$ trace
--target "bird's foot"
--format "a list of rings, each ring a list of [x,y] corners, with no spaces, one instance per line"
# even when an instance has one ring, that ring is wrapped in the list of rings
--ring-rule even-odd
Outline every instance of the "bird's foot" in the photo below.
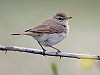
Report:
[[[59,49],[56,53],[57,54],[61,52]],[[63,56],[60,56],[60,60],[62,57]]]
[[[7,49],[5,52],[6,55],[7,51]]]
[[[57,54],[61,52],[59,49],[56,53]]]
[[[47,50],[43,49],[43,56],[45,56],[46,58],[45,51]]]

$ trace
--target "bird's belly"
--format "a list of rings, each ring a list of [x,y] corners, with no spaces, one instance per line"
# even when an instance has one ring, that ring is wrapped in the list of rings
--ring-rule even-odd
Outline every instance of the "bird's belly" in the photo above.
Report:
[[[57,34],[59,33],[56,33],[52,34],[44,34],[36,40],[38,40],[39,43],[40,41],[40,45],[41,43],[44,47],[45,46],[51,45],[51,46],[56,44],[60,42],[65,38],[66,34],[67,33],[63,33]]]

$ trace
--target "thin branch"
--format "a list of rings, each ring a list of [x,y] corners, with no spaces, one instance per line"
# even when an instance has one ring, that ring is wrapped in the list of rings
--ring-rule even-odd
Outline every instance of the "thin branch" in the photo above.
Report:
[[[46,56],[52,56],[65,57],[71,58],[84,59],[89,59],[100,60],[100,56],[96,55],[82,54],[74,53],[60,52],[57,54],[57,52],[53,52],[47,51],[45,53]],[[44,55],[43,52],[43,50],[35,49],[22,47],[12,46],[4,46],[0,45],[0,50],[3,51],[13,51],[24,52],[28,53],[37,54]]]

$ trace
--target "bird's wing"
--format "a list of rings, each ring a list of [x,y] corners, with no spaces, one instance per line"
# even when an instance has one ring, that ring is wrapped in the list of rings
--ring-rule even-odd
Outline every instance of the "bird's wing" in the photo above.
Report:
[[[38,26],[31,29],[26,30],[25,32],[29,32],[38,33],[47,33],[51,32],[49,27],[47,26],[49,25],[44,25],[42,24]]]
[[[51,33],[49,34],[56,33],[61,33],[65,31],[65,27],[55,22],[49,20],[42,23],[42,24],[35,27],[31,29],[26,30],[25,32],[29,32],[38,33]]]

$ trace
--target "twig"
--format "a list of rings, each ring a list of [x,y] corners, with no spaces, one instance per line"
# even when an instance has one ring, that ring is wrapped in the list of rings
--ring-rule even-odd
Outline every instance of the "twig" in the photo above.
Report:
[[[82,54],[74,53],[60,52],[58,54],[55,52],[46,51],[45,54],[45,55],[49,56],[53,56],[64,57],[72,58],[83,59],[89,59],[100,60],[100,56],[96,55]],[[10,51],[14,51],[23,52],[37,54],[44,55],[43,52],[43,50],[35,49],[22,47],[12,46],[4,46],[0,45],[0,50],[3,51],[7,51],[5,52]]]

